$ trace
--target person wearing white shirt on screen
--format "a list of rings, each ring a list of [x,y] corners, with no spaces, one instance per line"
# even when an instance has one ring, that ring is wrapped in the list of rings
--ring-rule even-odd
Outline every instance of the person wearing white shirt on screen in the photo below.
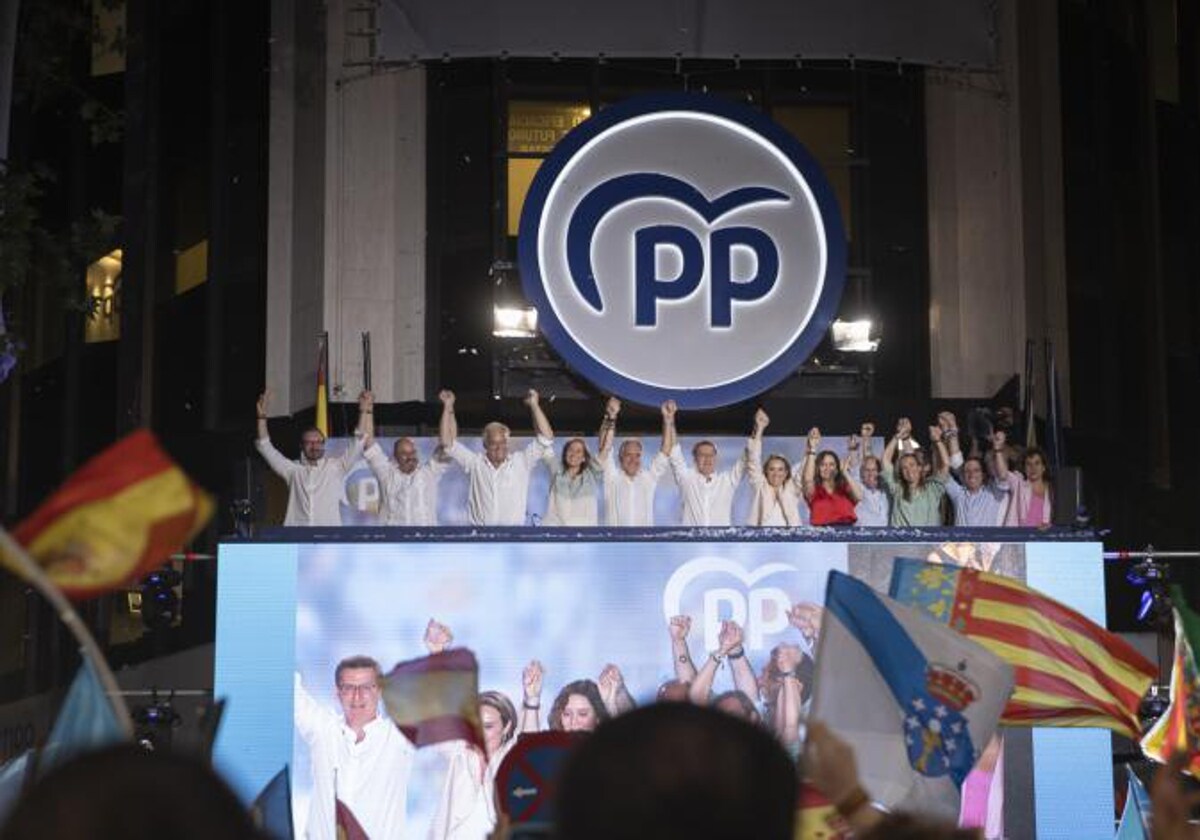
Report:
[[[800,497],[799,483],[786,459],[776,454],[769,455],[764,465],[762,457],[763,432],[769,424],[769,415],[760,407],[755,414],[753,435],[748,439],[746,460],[748,479],[755,492],[747,524],[754,526],[775,527],[793,527],[801,524],[799,509]]]
[[[621,406],[620,401],[614,397],[608,399],[601,427],[598,460],[604,468],[604,513],[606,525],[644,527],[654,525],[654,498],[657,484],[670,465],[666,447],[665,428],[666,421],[664,416],[664,447],[654,456],[648,469],[642,467],[643,444],[637,438],[628,438],[622,442],[618,453],[619,467],[613,456],[613,443],[616,433],[616,422]]]
[[[675,418],[677,407],[672,399],[663,404],[665,448],[670,452],[670,465],[682,497],[682,524],[686,526],[727,526],[731,525],[733,496],[745,473],[745,455],[739,458],[730,470],[716,472],[717,448],[712,442],[703,439],[692,448],[695,469],[688,466],[676,441]]]
[[[289,492],[288,504],[284,522],[284,526],[341,526],[340,502],[345,492],[345,478],[362,452],[362,439],[356,436],[344,454],[337,458],[325,457],[325,436],[316,427],[305,430],[301,438],[301,456],[298,461],[291,461],[277,451],[270,440],[267,422],[267,405],[270,391],[264,391],[257,401],[257,435],[255,446],[273,471],[287,483]],[[373,412],[365,393],[359,399],[360,423]]]
[[[335,670],[335,682],[341,715],[315,701],[304,688],[299,674],[295,675],[294,713],[297,732],[309,747],[313,784],[305,837],[315,840],[336,839],[336,801],[341,800],[372,840],[404,839],[405,835],[407,789],[413,762],[414,747],[390,720],[379,715],[381,673],[377,661],[361,655],[342,660]]]
[[[457,440],[457,423],[454,413],[455,395],[445,389],[438,395],[444,405],[439,431],[441,443],[447,455],[462,467],[469,479],[468,514],[471,524],[481,526],[517,526],[525,524],[530,473],[553,443],[553,431],[540,405],[538,391],[530,389],[524,401],[530,410],[536,437],[525,449],[514,453],[509,452],[509,428],[502,423],[494,422],[485,425],[482,436],[484,453],[474,453]]]
[[[388,458],[374,438],[373,414],[368,414],[362,424],[364,447],[364,457],[379,483],[383,507],[380,514],[380,524],[392,526],[433,526],[437,524],[438,485],[442,474],[449,468],[449,461],[439,447],[430,460],[421,464],[414,441],[407,437],[401,437],[394,444],[392,460]],[[373,395],[366,391],[367,403],[373,407]]]

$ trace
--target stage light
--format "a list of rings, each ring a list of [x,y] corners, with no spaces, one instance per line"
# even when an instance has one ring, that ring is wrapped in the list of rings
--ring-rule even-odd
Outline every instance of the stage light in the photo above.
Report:
[[[537,336],[537,312],[535,308],[526,306],[505,305],[495,304],[494,311],[493,336],[507,338],[532,338]]]
[[[148,629],[159,630],[170,628],[178,622],[180,610],[180,597],[176,590],[182,582],[182,575],[171,566],[167,565],[149,574],[141,583],[140,612],[144,624]]]
[[[872,320],[866,319],[847,321],[838,318],[831,326],[831,338],[834,349],[840,352],[875,352],[878,348],[881,341],[877,338],[871,338],[873,324]]]

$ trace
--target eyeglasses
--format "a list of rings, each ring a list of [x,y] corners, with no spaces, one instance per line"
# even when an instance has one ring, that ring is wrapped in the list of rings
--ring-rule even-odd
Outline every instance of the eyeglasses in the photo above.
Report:
[[[362,696],[367,695],[375,691],[378,686],[374,683],[366,684],[342,684],[338,686],[338,690],[341,695],[348,696]]]

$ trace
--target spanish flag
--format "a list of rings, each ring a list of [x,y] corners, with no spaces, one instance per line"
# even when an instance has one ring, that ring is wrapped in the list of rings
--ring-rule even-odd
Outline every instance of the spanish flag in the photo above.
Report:
[[[383,679],[383,700],[388,713],[398,727],[415,746],[420,747],[451,740],[464,740],[483,749],[483,742],[478,707],[478,666],[474,653],[464,648],[456,648],[422,658],[400,663]]]
[[[1179,586],[1173,586],[1171,590],[1174,606],[1174,617],[1176,636],[1174,660],[1170,686],[1170,706],[1141,741],[1142,751],[1150,758],[1165,764],[1173,753],[1183,753],[1188,759],[1183,771],[1200,779],[1200,616],[1188,607]]]
[[[191,539],[211,518],[213,503],[160,448],[153,434],[139,429],[87,462],[13,532],[13,537],[25,547],[53,583],[72,599],[85,599],[119,587],[150,572]],[[0,563],[20,576],[21,571],[13,559],[0,554]]]
[[[934,620],[950,626],[992,651],[1014,667],[1017,686],[1003,713],[1001,724],[1016,726],[1102,727],[1137,741],[1140,734],[1138,707],[1158,669],[1123,640],[1071,609],[1007,577],[969,569],[927,563],[921,560],[896,558],[891,585],[891,596]]]
[[[806,781],[801,781],[797,805],[797,816],[794,834],[795,840],[848,840],[852,836],[849,824],[838,812],[832,802],[814,786]]]
[[[327,384],[328,366],[328,333],[321,332],[318,339],[317,388],[315,407],[315,426],[326,439],[329,435],[328,402],[328,388]]]

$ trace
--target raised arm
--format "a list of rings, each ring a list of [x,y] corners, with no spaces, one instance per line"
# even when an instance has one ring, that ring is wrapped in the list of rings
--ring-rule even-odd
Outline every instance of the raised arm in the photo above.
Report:
[[[864,460],[873,454],[872,448],[873,444],[873,438],[875,434],[875,426],[873,422],[868,421],[861,424],[859,434],[861,442],[861,455]]]
[[[949,475],[950,466],[949,461],[949,455],[943,437],[943,432],[940,426],[929,426],[930,439],[934,450],[934,474],[945,480]]]
[[[754,417],[754,427],[746,448],[746,467],[750,483],[755,486],[761,486],[765,480],[762,468],[762,448],[763,432],[769,424],[769,417],[763,409],[758,408]]]
[[[458,429],[455,414],[455,394],[451,391],[445,389],[439,392],[439,399],[442,403],[442,412],[439,424],[439,441],[444,450],[449,450],[457,439]]]
[[[760,695],[760,689],[758,680],[746,655],[744,647],[740,645],[731,651],[728,658],[730,665],[733,681],[736,689],[742,692],[753,701],[757,702]]]
[[[375,428],[373,418],[373,411],[374,399],[373,392],[365,389],[359,396],[359,417],[357,430],[361,434],[364,448],[369,447],[373,441],[375,433]]]
[[[520,728],[520,732],[525,733],[536,732],[540,730],[539,710],[540,709],[544,668],[539,660],[532,660],[523,670],[522,676],[523,692],[523,698]]]
[[[808,433],[807,438],[806,454],[802,465],[801,482],[802,492],[806,501],[811,501],[815,489],[816,467],[816,455],[819,450],[821,439],[821,433],[817,427],[812,427]]]
[[[662,446],[660,451],[669,458],[677,442],[675,423],[677,408],[675,401],[667,400],[661,405],[661,410],[663,422],[662,435]]]
[[[964,461],[956,418],[952,412],[944,411],[938,414],[938,424],[942,431],[942,440],[945,444],[948,452],[948,465],[951,470],[957,471],[961,468]]]
[[[1006,452],[1006,435],[1004,431],[997,430],[992,433],[991,440],[992,448],[990,458],[994,479],[998,485],[1008,485],[1009,475],[1008,464]]]
[[[911,435],[911,422],[908,417],[903,417],[898,420],[895,435],[890,439],[885,447],[882,458],[882,463],[885,470],[889,471],[894,469],[896,452],[900,445],[901,441],[909,439]]]
[[[739,625],[731,621],[722,621],[721,629],[718,636],[718,649],[711,653],[698,671],[689,691],[689,700],[699,705],[707,705],[710,700],[716,673],[722,663],[731,651],[742,647],[743,634]]]
[[[540,394],[534,389],[529,389],[523,402],[529,407],[535,432],[538,437],[545,440],[553,440],[554,433],[540,404]]]
[[[256,406],[256,428],[258,440],[269,440],[267,407],[270,394],[270,390],[264,390],[258,398]]]
[[[431,618],[428,623],[423,638],[423,643],[430,655],[442,653],[453,641],[453,635],[449,627]]]
[[[616,422],[621,406],[620,400],[615,397],[610,397],[606,402],[603,419],[601,423],[598,437],[599,441],[599,448],[597,459],[602,465],[607,463],[615,437]]]
[[[597,684],[603,701],[610,715],[615,716],[633,709],[636,705],[624,682],[623,675],[620,670],[615,664],[609,663],[602,670],[597,679]]]
[[[668,627],[671,643],[672,657],[676,679],[683,683],[691,683],[695,680],[697,672],[690,654],[686,638],[691,628],[691,617],[684,615],[679,615],[671,618]]]
[[[774,719],[772,723],[778,738],[789,748],[799,743],[799,731],[801,719],[803,690],[804,686],[798,670],[804,657],[798,645],[785,643],[777,646],[774,652],[775,666],[781,677],[780,687],[774,709]]]

